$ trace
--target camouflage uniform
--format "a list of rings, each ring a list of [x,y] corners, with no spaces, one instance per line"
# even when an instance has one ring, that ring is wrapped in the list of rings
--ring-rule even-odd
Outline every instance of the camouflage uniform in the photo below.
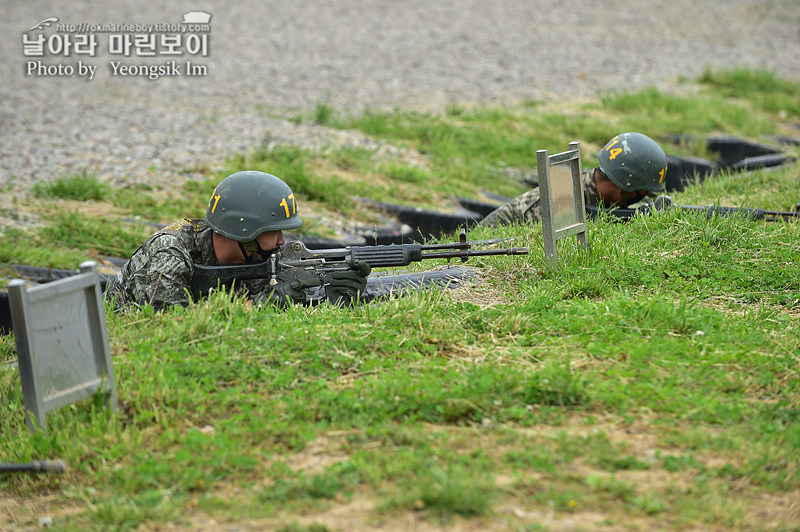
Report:
[[[540,189],[536,187],[526,192],[494,210],[477,225],[485,227],[496,227],[500,225],[510,224],[535,223],[541,221],[541,212]],[[585,171],[583,178],[585,204],[589,206],[598,206],[600,200],[595,182],[594,169]]]
[[[153,234],[131,257],[123,266],[116,276],[110,278],[106,291],[106,298],[115,301],[118,307],[130,304],[149,304],[158,310],[171,305],[187,306],[192,299],[188,293],[193,273],[193,263],[213,266],[218,264],[212,242],[213,230],[205,220],[184,218]],[[266,280],[237,281],[237,293],[258,294],[269,288]]]

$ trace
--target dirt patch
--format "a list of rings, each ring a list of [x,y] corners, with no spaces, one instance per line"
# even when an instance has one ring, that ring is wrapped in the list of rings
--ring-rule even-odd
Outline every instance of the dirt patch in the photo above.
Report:
[[[294,472],[301,471],[310,475],[316,474],[321,472],[326,468],[336,463],[345,461],[349,458],[349,454],[342,449],[339,441],[342,433],[331,436],[327,435],[323,435],[312,441],[306,444],[303,450],[286,458],[285,462]]]
[[[327,531],[366,532],[388,532],[405,530],[421,532],[448,531],[499,531],[508,529],[501,523],[493,523],[489,520],[470,520],[462,518],[455,518],[446,524],[432,519],[424,512],[403,512],[387,515],[380,512],[368,494],[357,494],[345,503],[333,504],[321,510],[310,511],[304,515],[278,516],[262,519],[250,519],[228,523],[222,523],[201,515],[192,518],[188,527],[175,528],[175,530],[208,532],[215,531],[253,531],[274,530],[294,524],[306,527],[313,525],[323,525]]]
[[[494,270],[488,274],[482,271],[476,270],[474,279],[464,283],[457,287],[450,290],[449,293],[453,301],[472,304],[482,308],[485,308],[508,303],[508,298],[504,288],[505,282],[510,275]],[[484,280],[491,277],[497,281],[490,284]]]
[[[83,513],[87,510],[87,506],[77,506],[68,502],[64,502],[64,496],[60,493],[48,493],[36,496],[23,497],[0,493],[0,530],[9,530],[22,531],[39,530],[44,526],[55,523],[67,517]]]

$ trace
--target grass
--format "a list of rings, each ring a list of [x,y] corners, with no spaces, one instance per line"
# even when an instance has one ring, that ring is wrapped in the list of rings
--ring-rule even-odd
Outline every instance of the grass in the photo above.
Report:
[[[5,462],[62,457],[70,466],[64,475],[3,475],[0,527],[34,527],[44,506],[53,517],[55,530],[194,529],[209,521],[278,530],[405,529],[413,522],[447,529],[544,530],[568,527],[605,530],[796,530],[800,478],[800,382],[797,339],[800,335],[800,225],[704,216],[673,210],[621,224],[604,219],[589,223],[590,250],[562,241],[560,270],[547,269],[540,235],[526,226],[470,231],[470,238],[511,237],[532,249],[527,257],[494,257],[471,261],[482,282],[466,290],[421,293],[349,310],[336,308],[248,309],[241,300],[218,294],[193,306],[156,314],[149,308],[107,314],[120,407],[113,416],[94,399],[49,414],[47,434],[29,433],[25,424],[12,335],[0,337],[0,457]],[[647,106],[671,101],[674,116],[653,115],[646,131],[661,139],[690,123],[694,134],[739,133],[740,107],[749,113],[755,141],[786,126],[767,99],[763,73],[708,73],[698,82],[703,90],[689,97],[649,90],[555,110],[543,103],[491,109],[453,104],[442,117],[402,111],[345,117],[321,103],[307,120],[359,129],[404,150],[421,150],[417,163],[359,147],[310,152],[294,147],[265,148],[231,158],[227,172],[253,166],[287,178],[313,208],[367,218],[352,193],[399,201],[423,198],[445,206],[453,193],[475,196],[482,186],[512,194],[525,189],[517,177],[531,170],[531,145],[559,149],[577,138],[587,150],[584,165],[617,128],[641,125]],[[107,190],[95,177],[65,177],[31,195],[40,226],[27,231],[4,225],[0,261],[75,268],[89,248],[100,254],[129,254],[150,229],[124,219],[154,219],[154,214],[200,216],[216,176],[173,190]],[[786,210],[800,198],[797,163],[778,170],[716,176],[674,195],[675,203],[742,205]],[[75,214],[76,202],[105,211],[101,218]],[[779,81],[789,94],[797,85]]]
[[[721,96],[746,99],[762,110],[777,114],[782,114],[788,118],[795,119],[800,118],[800,90],[797,84],[780,78],[770,71],[739,68],[728,71],[715,71],[708,67],[698,81],[712,89],[718,90]]]
[[[84,172],[85,173],[62,178],[58,178],[51,183],[36,183],[33,187],[32,192],[35,197],[44,198],[59,198],[70,199],[78,201],[88,201],[92,200],[101,201],[107,199],[111,192],[111,189],[109,185],[100,181]]]

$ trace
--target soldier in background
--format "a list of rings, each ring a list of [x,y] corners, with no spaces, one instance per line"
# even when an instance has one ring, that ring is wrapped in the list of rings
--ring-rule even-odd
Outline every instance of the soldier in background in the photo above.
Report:
[[[130,258],[115,276],[110,278],[106,290],[106,297],[118,306],[148,304],[157,309],[175,305],[187,306],[191,301],[190,290],[194,264],[211,266],[241,264],[264,261],[285,242],[283,231],[299,228],[303,223],[297,212],[296,198],[288,185],[277,177],[263,172],[244,171],[232,174],[219,183],[210,199],[205,218],[184,218],[153,234]],[[256,304],[270,303],[282,307],[306,301],[304,289],[321,285],[320,279],[297,280],[270,285],[267,278],[241,281],[233,287],[239,293],[243,293]],[[336,272],[325,292],[328,300],[347,305],[353,302],[365,288],[370,269],[366,263],[362,263],[360,270]]]
[[[665,191],[664,181],[667,169],[667,160],[665,152],[653,139],[641,133],[629,132],[618,135],[609,141],[598,155],[599,167],[585,172],[583,178],[585,204],[589,206],[610,208],[617,207],[628,208],[652,199]],[[486,216],[478,225],[484,227],[495,227],[506,224],[536,223],[541,220],[541,205],[539,188],[535,187],[496,209]]]

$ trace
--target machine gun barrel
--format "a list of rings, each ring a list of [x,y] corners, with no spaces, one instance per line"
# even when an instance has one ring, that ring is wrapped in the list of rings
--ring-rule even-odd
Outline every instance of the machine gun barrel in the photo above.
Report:
[[[686,212],[696,212],[705,213],[708,219],[716,215],[721,217],[740,216],[751,219],[775,222],[800,220],[800,201],[793,211],[775,211],[756,208],[747,208],[723,206],[708,206],[674,205],[666,208],[672,209],[676,208]],[[645,207],[637,209],[623,208],[606,209],[586,205],[586,214],[595,218],[602,213],[606,213],[612,217],[625,221],[629,220],[638,214],[648,214],[653,211]]]

